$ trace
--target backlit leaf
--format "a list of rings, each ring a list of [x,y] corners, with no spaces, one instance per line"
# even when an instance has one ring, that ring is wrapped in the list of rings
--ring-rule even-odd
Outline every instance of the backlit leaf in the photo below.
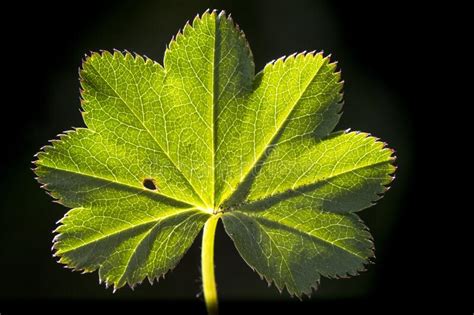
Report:
[[[293,295],[309,294],[323,276],[332,278],[358,274],[373,255],[371,235],[355,213],[374,204],[386,190],[394,172],[392,150],[368,134],[356,132],[332,132],[339,120],[342,104],[341,79],[334,63],[320,53],[299,53],[271,62],[259,73],[255,75],[253,57],[244,35],[226,14],[213,11],[198,17],[173,39],[165,53],[163,65],[141,56],[118,52],[93,53],[85,59],[80,73],[83,117],[86,127],[66,132],[39,153],[35,171],[39,180],[55,199],[71,209],[59,223],[54,241],[54,253],[62,263],[73,269],[89,272],[98,270],[101,281],[118,289],[128,283],[132,287],[146,278],[152,281],[175,267],[210,217],[219,214],[227,231],[244,260],[263,277]]]

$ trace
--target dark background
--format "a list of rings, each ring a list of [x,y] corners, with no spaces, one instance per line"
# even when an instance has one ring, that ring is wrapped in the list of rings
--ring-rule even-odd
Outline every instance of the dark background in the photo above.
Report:
[[[417,155],[417,111],[422,105],[415,92],[420,86],[419,78],[413,78],[420,60],[419,45],[430,33],[420,19],[429,12],[429,6],[421,13],[405,2],[368,2],[349,5],[336,1],[166,1],[106,1],[100,2],[70,1],[62,5],[45,4],[27,5],[2,12],[14,18],[3,29],[8,49],[4,49],[3,67],[10,71],[3,72],[9,84],[3,86],[2,107],[11,109],[2,111],[3,161],[0,170],[0,240],[0,314],[18,313],[32,306],[53,313],[59,313],[63,310],[89,312],[101,306],[118,311],[129,305],[143,311],[150,306],[157,313],[166,307],[171,307],[179,314],[181,310],[204,313],[203,297],[195,298],[200,291],[199,257],[200,236],[174,271],[157,285],[142,284],[133,291],[125,287],[114,294],[98,284],[98,274],[81,275],[62,268],[51,256],[52,229],[67,210],[54,202],[38,186],[30,169],[34,154],[59,132],[83,125],[79,111],[79,89],[77,70],[85,53],[98,50],[125,49],[139,53],[161,62],[167,43],[187,21],[208,8],[225,9],[244,30],[253,50],[257,71],[270,60],[299,51],[323,50],[337,60],[345,81],[345,100],[344,115],[337,129],[350,128],[369,132],[381,138],[397,151],[399,169],[392,189],[377,205],[360,213],[374,235],[377,259],[361,276],[339,280],[323,279],[319,290],[302,302],[290,300],[287,293],[279,294],[275,287],[269,288],[240,258],[230,240],[219,225],[216,248],[216,273],[223,314],[234,312],[250,312],[255,305],[264,307],[269,312],[286,311],[296,314],[310,311],[319,314],[346,312],[380,313],[392,309],[408,310],[410,303],[421,305],[426,302],[419,294],[428,290],[424,262],[420,262],[426,238],[417,227],[426,210],[418,208],[414,197],[417,180],[415,162]]]

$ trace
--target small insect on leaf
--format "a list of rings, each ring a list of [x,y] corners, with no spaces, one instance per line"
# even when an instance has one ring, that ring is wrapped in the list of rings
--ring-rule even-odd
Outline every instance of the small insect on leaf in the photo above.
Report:
[[[151,190],[156,190],[158,189],[156,184],[154,180],[154,179],[149,178],[145,178],[143,181],[143,186],[148,189]]]

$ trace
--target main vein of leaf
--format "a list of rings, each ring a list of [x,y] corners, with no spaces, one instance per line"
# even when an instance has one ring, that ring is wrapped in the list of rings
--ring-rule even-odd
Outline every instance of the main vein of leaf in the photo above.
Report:
[[[303,177],[301,176],[299,177],[293,186],[289,189],[280,193],[284,193],[289,190],[294,190],[301,189],[305,187],[319,184],[325,182],[343,175],[351,173],[369,168],[374,167],[385,164],[389,164],[391,162],[389,161],[381,161],[373,163],[359,166],[358,166],[354,168],[344,170],[340,172],[334,172],[334,169],[331,174],[325,177],[318,178],[314,181],[310,183],[297,186],[298,181]],[[279,195],[277,194],[273,195],[270,196],[272,196]]]
[[[297,229],[292,225],[290,224],[285,224],[285,223],[281,221],[277,221],[269,220],[269,221],[285,227],[295,232],[295,234],[304,234],[327,243],[331,245],[339,248],[360,259],[365,260],[366,258],[353,251],[346,247],[338,243],[337,244],[337,240],[333,241],[326,239],[320,235],[315,234],[312,232],[316,229],[314,229],[308,232]],[[267,219],[261,217],[256,219],[259,220],[267,220]]]
[[[290,191],[294,191],[303,189],[306,187],[314,186],[321,183],[326,182],[330,184],[335,185],[328,181],[343,175],[361,170],[363,170],[367,168],[374,167],[385,164],[390,164],[391,160],[384,160],[386,161],[381,161],[349,169],[339,172],[333,173],[326,177],[317,178],[312,182],[298,186],[294,186],[290,188],[283,191],[260,198],[256,200],[253,200],[248,203],[249,205],[255,202],[261,201],[270,198],[275,198],[286,193]],[[298,180],[302,177],[300,176]],[[342,187],[337,187],[340,188]]]
[[[154,224],[149,230],[146,234],[150,233],[154,227],[163,221],[171,218],[175,216],[181,215],[188,212],[201,211],[195,208],[190,208],[188,209],[184,209],[168,215],[156,218],[152,220],[147,221],[136,224],[123,229],[112,231],[110,233],[101,235],[100,237],[91,239],[77,246],[66,249],[68,250],[59,251],[58,254],[61,255],[71,252],[83,247],[99,242],[114,236],[125,232],[130,230],[137,229],[144,226]],[[147,236],[145,235],[144,239]]]
[[[216,186],[215,177],[216,179],[215,173],[216,169],[215,165],[216,145],[216,132],[215,123],[216,115],[215,115],[217,108],[218,99],[216,91],[217,87],[216,81],[218,74],[218,68],[216,65],[216,52],[218,44],[217,35],[218,37],[219,27],[218,25],[219,21],[219,15],[215,20],[214,48],[212,51],[213,56],[212,57],[213,76],[213,80],[211,80],[212,90],[212,120],[211,124],[212,130],[212,156],[211,160],[212,166],[212,184],[211,203],[214,208],[215,200],[215,184]]]
[[[91,174],[78,172],[73,170],[62,168],[49,166],[41,164],[41,167],[48,169],[56,170],[65,172],[94,179],[103,181],[133,189],[137,190],[140,192],[145,192],[152,193],[167,199],[173,200],[173,201],[188,205],[194,208],[201,209],[195,205],[188,202],[171,197],[167,195],[161,194],[156,191],[147,190],[141,187],[128,184],[128,183],[116,181],[109,178],[96,176]]]
[[[264,225],[258,221],[268,222],[271,224],[279,225],[287,229],[292,231],[296,234],[302,234],[321,241],[331,245],[339,248],[356,257],[360,259],[365,260],[366,258],[354,252],[346,247],[342,245],[337,243],[337,241],[331,241],[325,238],[320,235],[312,234],[313,231],[307,232],[302,230],[296,229],[293,225],[284,223],[280,221],[275,221],[270,219],[264,218],[260,216],[248,214],[241,211],[237,211],[246,216],[255,220],[260,225]],[[229,215],[233,215],[235,218],[235,213],[229,212]]]
[[[149,237],[154,230],[159,225],[162,220],[158,220],[138,241],[131,252],[129,257],[128,258],[126,263],[125,263],[123,271],[117,283],[120,284],[123,279],[127,273],[128,270],[131,262],[140,245]]]
[[[193,190],[195,194],[199,199],[202,205],[206,205],[201,196],[188,178],[184,174],[182,171],[170,156],[168,152],[163,149],[159,142],[153,134],[139,117],[135,113],[131,108],[129,104],[125,101],[115,88],[110,84],[91,62],[91,67],[97,74],[109,87],[115,94],[119,100],[123,102],[123,103],[130,111],[137,120],[146,131],[173,165],[177,169]],[[139,102],[142,102],[141,98]]]
[[[256,166],[258,162],[262,157],[269,145],[273,143],[278,135],[280,131],[301,99],[304,94],[311,83],[319,73],[319,72],[323,65],[321,65],[308,82],[306,86],[301,90],[299,97],[297,97],[286,115],[282,120],[279,125],[273,132],[269,140],[257,156],[252,162],[245,172],[242,173],[244,174],[239,180],[237,186],[241,184],[246,178],[252,174],[252,169]],[[225,197],[221,198],[221,200],[226,200],[228,196],[228,193]]]

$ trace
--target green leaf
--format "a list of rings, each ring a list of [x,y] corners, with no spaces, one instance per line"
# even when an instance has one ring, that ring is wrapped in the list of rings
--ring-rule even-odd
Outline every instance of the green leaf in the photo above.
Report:
[[[285,286],[290,294],[299,296],[303,293],[310,295],[312,287],[316,288],[321,275],[333,278],[356,274],[363,269],[368,259],[373,256],[373,251],[370,233],[353,212],[369,207],[386,189],[383,185],[389,184],[392,178],[389,174],[394,172],[394,167],[391,163],[391,150],[383,148],[383,144],[365,134],[357,133],[337,133],[322,140],[311,138],[294,140],[279,144],[265,162],[255,178],[246,202],[237,206],[234,210],[223,215],[225,229],[234,241],[238,250],[247,263],[269,281],[273,281],[280,290]]]
[[[101,281],[118,289],[128,283],[131,287],[147,278],[152,281],[174,268],[209,219],[218,214],[242,257],[251,267],[282,291],[285,286],[291,295],[311,294],[321,276],[338,277],[357,274],[374,254],[370,234],[354,212],[370,207],[385,192],[395,170],[393,152],[375,138],[363,133],[351,132],[332,132],[339,119],[342,105],[342,84],[335,64],[318,52],[295,54],[267,64],[262,72],[255,75],[252,53],[243,34],[228,16],[212,11],[197,18],[172,40],[165,54],[163,66],[147,58],[117,51],[94,53],[87,57],[80,72],[83,116],[86,127],[67,132],[38,154],[36,173],[39,180],[55,199],[71,209],[59,223],[53,249],[60,262],[74,269],[89,272],[98,270]]]

